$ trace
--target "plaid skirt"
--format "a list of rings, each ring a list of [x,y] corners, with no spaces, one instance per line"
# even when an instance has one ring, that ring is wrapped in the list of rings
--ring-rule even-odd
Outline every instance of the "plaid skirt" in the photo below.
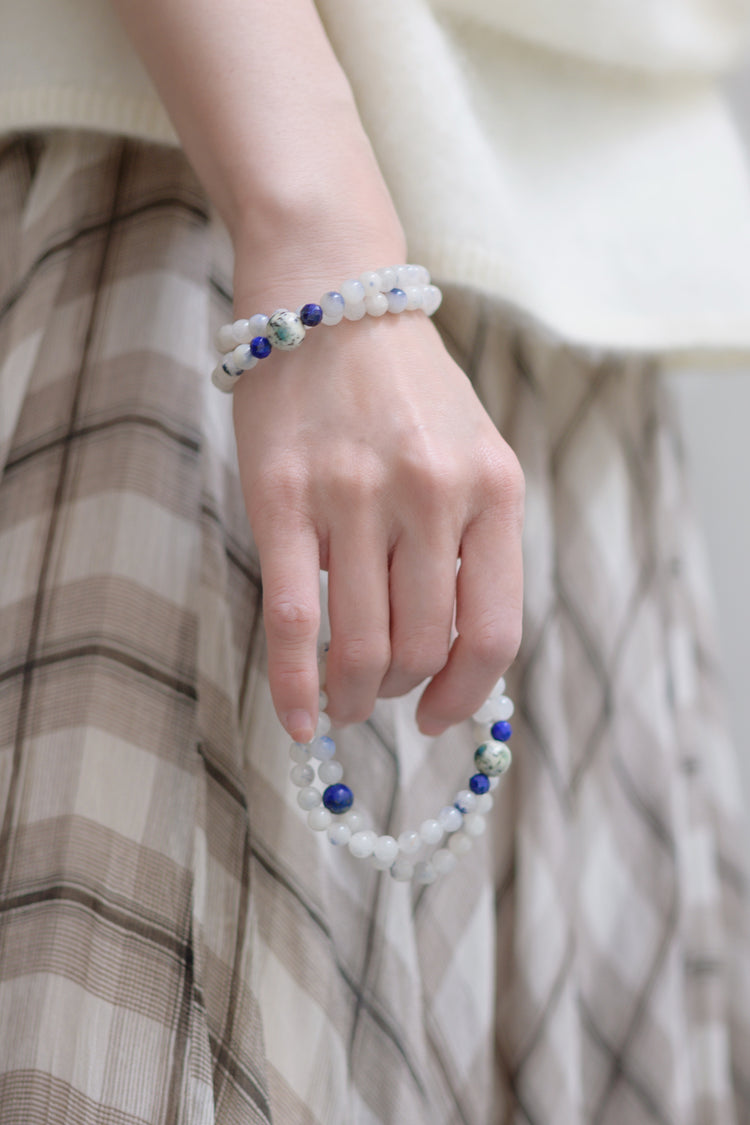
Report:
[[[0,1115],[2,1125],[735,1125],[750,1123],[750,938],[740,786],[721,711],[701,550],[685,495],[679,444],[654,358],[593,353],[551,339],[493,299],[449,286],[435,323],[523,464],[527,480],[525,635],[509,684],[516,703],[513,767],[500,788],[488,828],[459,872],[420,890],[400,884],[310,834],[288,779],[288,742],[274,715],[268,691],[258,565],[239,490],[229,402],[209,385],[212,333],[231,311],[229,246],[180,152],[118,138],[62,132],[6,138],[0,145]],[[393,833],[439,808],[463,780],[473,738],[467,724],[428,744],[414,727],[414,697],[379,702],[371,719],[338,739],[341,756],[376,825]]]

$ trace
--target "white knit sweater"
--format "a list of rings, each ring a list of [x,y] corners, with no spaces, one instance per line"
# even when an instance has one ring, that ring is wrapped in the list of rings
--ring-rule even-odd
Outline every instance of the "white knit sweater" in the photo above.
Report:
[[[669,350],[716,349],[750,351],[750,180],[740,146],[716,87],[716,77],[729,68],[742,48],[750,20],[750,0],[366,0],[317,0],[321,16],[353,87],[361,115],[407,231],[411,259],[426,263],[438,279],[468,284],[505,299],[569,340],[605,347]],[[148,79],[104,0],[6,0],[0,12],[0,129],[63,126],[103,129],[170,143],[177,140]]]

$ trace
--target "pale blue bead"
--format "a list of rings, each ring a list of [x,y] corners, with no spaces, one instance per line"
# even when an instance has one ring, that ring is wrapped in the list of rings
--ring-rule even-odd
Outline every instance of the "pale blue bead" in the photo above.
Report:
[[[407,301],[407,295],[402,289],[396,288],[392,288],[386,295],[388,302],[388,308],[391,313],[398,313],[402,312],[406,309]]]
[[[269,319],[267,315],[263,314],[254,314],[248,321],[251,339],[258,335],[263,336],[266,334],[266,327]]]
[[[334,291],[328,291],[322,295],[318,303],[323,311],[324,315],[333,316],[339,314],[343,315],[345,303],[344,298],[340,292]]]
[[[336,749],[334,741],[329,737],[325,735],[313,739],[309,745],[310,753],[319,760],[324,761],[334,757]]]
[[[422,308],[424,298],[424,292],[423,287],[412,285],[405,288],[407,298],[406,309],[412,311]]]

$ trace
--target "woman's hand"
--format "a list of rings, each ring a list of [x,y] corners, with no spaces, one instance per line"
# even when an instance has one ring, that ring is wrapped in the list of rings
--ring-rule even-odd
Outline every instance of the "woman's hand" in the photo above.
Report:
[[[338,725],[363,720],[370,714],[377,696],[400,695],[432,676],[417,711],[421,731],[433,735],[474,712],[515,656],[520,640],[522,596],[521,544],[523,481],[518,462],[481,406],[466,376],[449,357],[433,324],[418,311],[315,328],[296,352],[276,352],[241,379],[233,400],[242,487],[261,562],[271,692],[280,720],[294,739],[311,739],[318,708],[316,645],[319,622],[319,568],[328,570],[331,642],[327,666],[328,711]],[[457,637],[450,645],[454,612]]]

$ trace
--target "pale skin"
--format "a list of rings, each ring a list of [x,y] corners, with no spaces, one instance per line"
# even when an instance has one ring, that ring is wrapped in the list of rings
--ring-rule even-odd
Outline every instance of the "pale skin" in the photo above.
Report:
[[[328,712],[338,725],[362,720],[370,714],[377,697],[403,694],[431,676],[416,711],[420,730],[433,736],[472,714],[516,655],[521,633],[523,477],[516,458],[487,415],[465,375],[449,356],[434,325],[419,312],[312,329],[298,351],[274,354],[243,378],[234,396],[234,420],[243,493],[261,562],[270,689],[279,718],[293,739],[310,740],[318,712],[319,568],[328,570],[331,637],[327,676]],[[295,308],[362,270],[410,260],[402,228],[357,112],[349,86],[309,0],[112,0],[158,88],[192,164],[231,233],[235,252],[235,314]]]

